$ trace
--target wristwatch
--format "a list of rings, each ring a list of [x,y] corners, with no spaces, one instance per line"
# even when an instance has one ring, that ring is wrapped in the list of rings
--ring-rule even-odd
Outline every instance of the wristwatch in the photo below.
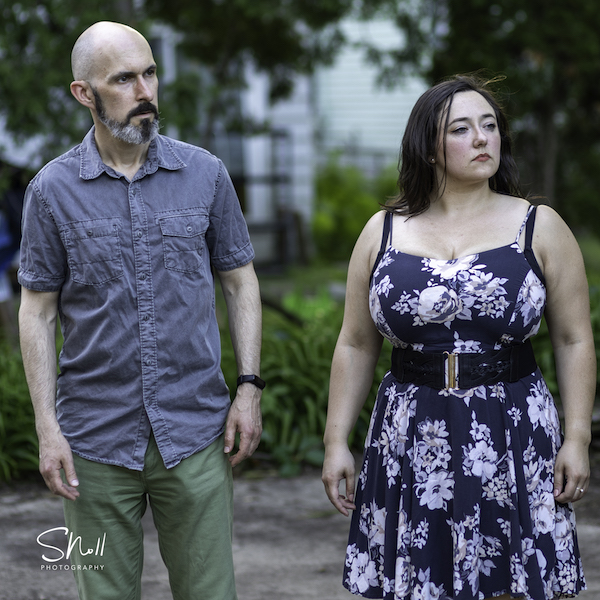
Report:
[[[266,385],[265,381],[256,375],[240,375],[237,380],[237,387],[244,383],[250,383],[254,385],[260,389],[264,389]]]

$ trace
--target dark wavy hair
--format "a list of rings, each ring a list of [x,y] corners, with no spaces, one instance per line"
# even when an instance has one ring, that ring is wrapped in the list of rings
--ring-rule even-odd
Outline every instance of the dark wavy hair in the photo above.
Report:
[[[501,140],[501,153],[498,171],[489,180],[490,188],[499,193],[522,197],[518,169],[511,152],[511,142],[508,121],[493,93],[487,87],[498,80],[485,81],[473,75],[456,75],[430,88],[418,99],[410,115],[402,141],[400,156],[398,186],[400,194],[384,207],[388,211],[411,216],[421,214],[429,208],[432,195],[440,192],[436,178],[435,164],[430,161],[431,157],[436,155],[441,118],[445,111],[445,121],[440,130],[446,131],[453,98],[459,92],[474,91],[482,95],[492,107],[495,113]],[[446,154],[446,141],[444,135],[443,142],[444,158]]]

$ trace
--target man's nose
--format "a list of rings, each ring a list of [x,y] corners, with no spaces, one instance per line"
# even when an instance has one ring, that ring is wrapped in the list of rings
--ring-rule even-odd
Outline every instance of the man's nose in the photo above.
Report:
[[[138,76],[136,83],[136,99],[141,100],[147,101],[151,101],[154,97],[154,92],[153,88],[144,76]]]

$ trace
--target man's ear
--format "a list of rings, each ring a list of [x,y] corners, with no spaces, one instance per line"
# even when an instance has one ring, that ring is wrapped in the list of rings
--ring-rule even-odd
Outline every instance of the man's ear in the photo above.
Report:
[[[71,93],[78,102],[87,108],[95,109],[95,99],[89,83],[83,80],[79,80],[71,82],[70,87]]]

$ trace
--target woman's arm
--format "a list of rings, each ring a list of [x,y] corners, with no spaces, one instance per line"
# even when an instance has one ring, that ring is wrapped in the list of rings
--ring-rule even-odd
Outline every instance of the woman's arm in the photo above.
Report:
[[[381,240],[383,225],[383,213],[377,213],[367,224],[356,244],[349,265],[343,324],[335,349],[332,363],[326,428],[324,437],[325,455],[322,478],[328,497],[338,511],[347,516],[349,510],[354,509],[355,464],[347,440],[370,391],[383,339],[375,327],[369,312],[369,280],[371,271]],[[340,494],[339,485],[345,479],[345,496]]]
[[[590,473],[588,447],[591,440],[591,419],[596,387],[596,359],[590,318],[589,293],[582,256],[575,238],[563,220],[549,207],[539,206],[534,233],[533,248],[546,278],[547,296],[546,316],[555,358],[559,394],[564,410],[565,424],[564,441],[557,457],[555,468],[555,485],[554,494],[557,501],[563,503],[577,500],[582,497],[581,489],[587,490]]]

